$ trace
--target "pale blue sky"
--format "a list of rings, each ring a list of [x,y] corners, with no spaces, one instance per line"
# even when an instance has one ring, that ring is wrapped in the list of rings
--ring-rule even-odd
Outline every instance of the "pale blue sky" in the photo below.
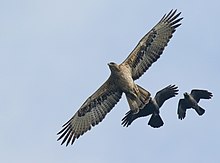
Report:
[[[57,163],[63,162],[68,163],[117,163],[150,162],[159,163],[163,162],[194,163],[219,163],[220,139],[219,117],[220,111],[219,104],[220,94],[219,59],[220,15],[219,4],[217,0],[210,1],[186,0],[181,2],[176,0],[164,1],[153,1],[139,0],[135,1],[115,0],[107,1],[95,0],[91,1],[87,0],[76,1],[72,0],[0,0],[0,7],[0,127],[1,131],[0,138],[0,161],[6,163],[46,163],[50,162]],[[182,12],[183,20],[160,59],[136,82],[150,91],[153,95],[160,89],[170,84],[175,84],[179,86],[179,95],[165,103],[161,111],[161,115],[165,122],[164,126],[158,129],[153,129],[147,125],[149,117],[137,120],[129,128],[124,128],[120,125],[122,119],[129,108],[124,95],[121,100],[102,122],[77,140],[73,146],[61,146],[57,139],[56,133],[61,129],[62,124],[72,116],[86,99],[90,95],[107,79],[110,73],[107,63],[111,61],[119,63],[125,59],[141,38],[147,32],[159,21],[161,17],[172,9],[177,9]],[[210,90],[214,95],[214,99],[201,101],[201,106],[207,110],[204,116],[200,117],[192,110],[188,111],[186,119],[182,121],[177,119],[176,111],[178,102],[184,92],[189,91],[193,88],[201,88]]]

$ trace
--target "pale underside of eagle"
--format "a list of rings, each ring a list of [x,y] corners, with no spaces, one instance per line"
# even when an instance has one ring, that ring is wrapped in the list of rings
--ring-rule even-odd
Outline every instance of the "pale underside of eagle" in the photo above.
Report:
[[[182,13],[175,13],[177,12],[172,10],[167,14],[165,14],[159,22],[142,38],[134,49],[130,54],[121,64],[117,64],[112,62],[108,64],[111,71],[110,75],[106,82],[93,94],[88,98],[70,120],[63,125],[63,129],[58,133],[59,137],[58,140],[63,139],[61,144],[66,143],[66,147],[69,143],[73,144],[75,140],[100,122],[105,118],[105,117],[112,109],[120,99],[123,93],[125,93],[130,109],[134,114],[138,113],[149,101],[150,97],[150,93],[141,87],[134,83],[134,80],[138,79],[160,56],[167,45],[170,39],[175,31],[177,27],[181,25],[179,22],[183,19],[178,16]]]

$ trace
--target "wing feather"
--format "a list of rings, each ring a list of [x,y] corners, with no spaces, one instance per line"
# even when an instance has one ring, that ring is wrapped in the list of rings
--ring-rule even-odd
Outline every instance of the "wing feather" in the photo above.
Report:
[[[138,118],[144,117],[149,115],[153,113],[154,112],[154,108],[152,102],[152,100],[150,100],[149,103],[148,102],[142,110],[141,108],[137,114],[132,114],[134,113],[130,110],[126,113],[124,118],[122,119],[122,123],[120,123],[124,126],[122,127],[129,127],[127,126],[131,125],[132,122]]]
[[[185,104],[186,106],[185,101],[184,99],[180,99],[178,104],[177,115],[178,113],[178,118],[181,120],[185,118],[186,114],[186,108]]]
[[[159,106],[160,107],[162,106],[164,102],[170,98],[175,97],[178,93],[178,87],[174,85],[170,85],[157,92],[155,96],[155,101],[156,99],[157,103]]]
[[[131,68],[132,72],[132,76],[134,80],[138,79],[160,56],[163,52],[164,49],[167,45],[170,39],[175,31],[177,27],[181,25],[179,22],[183,19],[182,18],[178,18],[181,13],[176,14],[176,10],[171,10],[167,15],[165,14],[159,22],[143,37],[128,57],[122,64],[128,64]]]
[[[212,96],[212,93],[206,90],[193,89],[191,92],[191,94],[196,101],[199,102],[201,98],[202,99],[208,99],[212,98],[213,94]]]
[[[86,132],[91,129],[91,127],[96,125],[99,124],[112,109],[120,99],[122,95],[122,92],[120,91],[112,84],[110,79],[108,79],[93,95],[88,98],[80,108],[73,116],[70,120],[63,125],[63,129],[59,132],[58,133],[59,137],[58,140],[62,139],[62,140],[61,144],[66,143],[66,147],[67,146],[71,143],[72,145],[77,138],[78,138]]]

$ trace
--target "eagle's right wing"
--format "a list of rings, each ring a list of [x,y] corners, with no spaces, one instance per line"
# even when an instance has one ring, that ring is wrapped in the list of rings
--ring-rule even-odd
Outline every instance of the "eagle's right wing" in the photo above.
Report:
[[[71,141],[71,144],[73,144],[75,140],[76,139],[77,139],[86,132],[91,129],[91,127],[96,125],[104,119],[106,115],[110,112],[115,105],[120,99],[122,95],[122,92],[117,89],[115,85],[111,83],[111,79],[109,78],[93,95],[88,98],[80,108],[73,116],[70,120],[63,125],[63,129],[59,132],[58,133],[59,137],[58,140],[59,140],[63,138],[61,145],[62,144],[66,142],[66,147]]]

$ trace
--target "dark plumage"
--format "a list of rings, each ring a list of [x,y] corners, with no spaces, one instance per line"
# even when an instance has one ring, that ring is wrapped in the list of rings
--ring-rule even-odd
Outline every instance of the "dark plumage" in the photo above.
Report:
[[[170,85],[157,92],[154,98],[150,98],[150,100],[148,104],[136,114],[134,114],[130,111],[127,112],[125,116],[122,120],[122,125],[128,127],[135,119],[146,116],[151,115],[151,117],[148,123],[151,127],[157,128],[162,126],[164,123],[162,120],[162,119],[159,114],[159,109],[167,99],[174,97],[178,94],[178,87],[174,85]]]
[[[186,93],[184,93],[184,99],[180,99],[178,105],[178,111],[177,109],[178,118],[182,120],[183,119],[185,118],[186,114],[186,109],[190,109],[191,108],[195,109],[195,110],[200,116],[204,114],[205,112],[205,110],[198,105],[200,99],[211,99],[213,95],[211,94],[213,93],[209,92],[206,90],[193,89],[189,95],[186,91]]]

